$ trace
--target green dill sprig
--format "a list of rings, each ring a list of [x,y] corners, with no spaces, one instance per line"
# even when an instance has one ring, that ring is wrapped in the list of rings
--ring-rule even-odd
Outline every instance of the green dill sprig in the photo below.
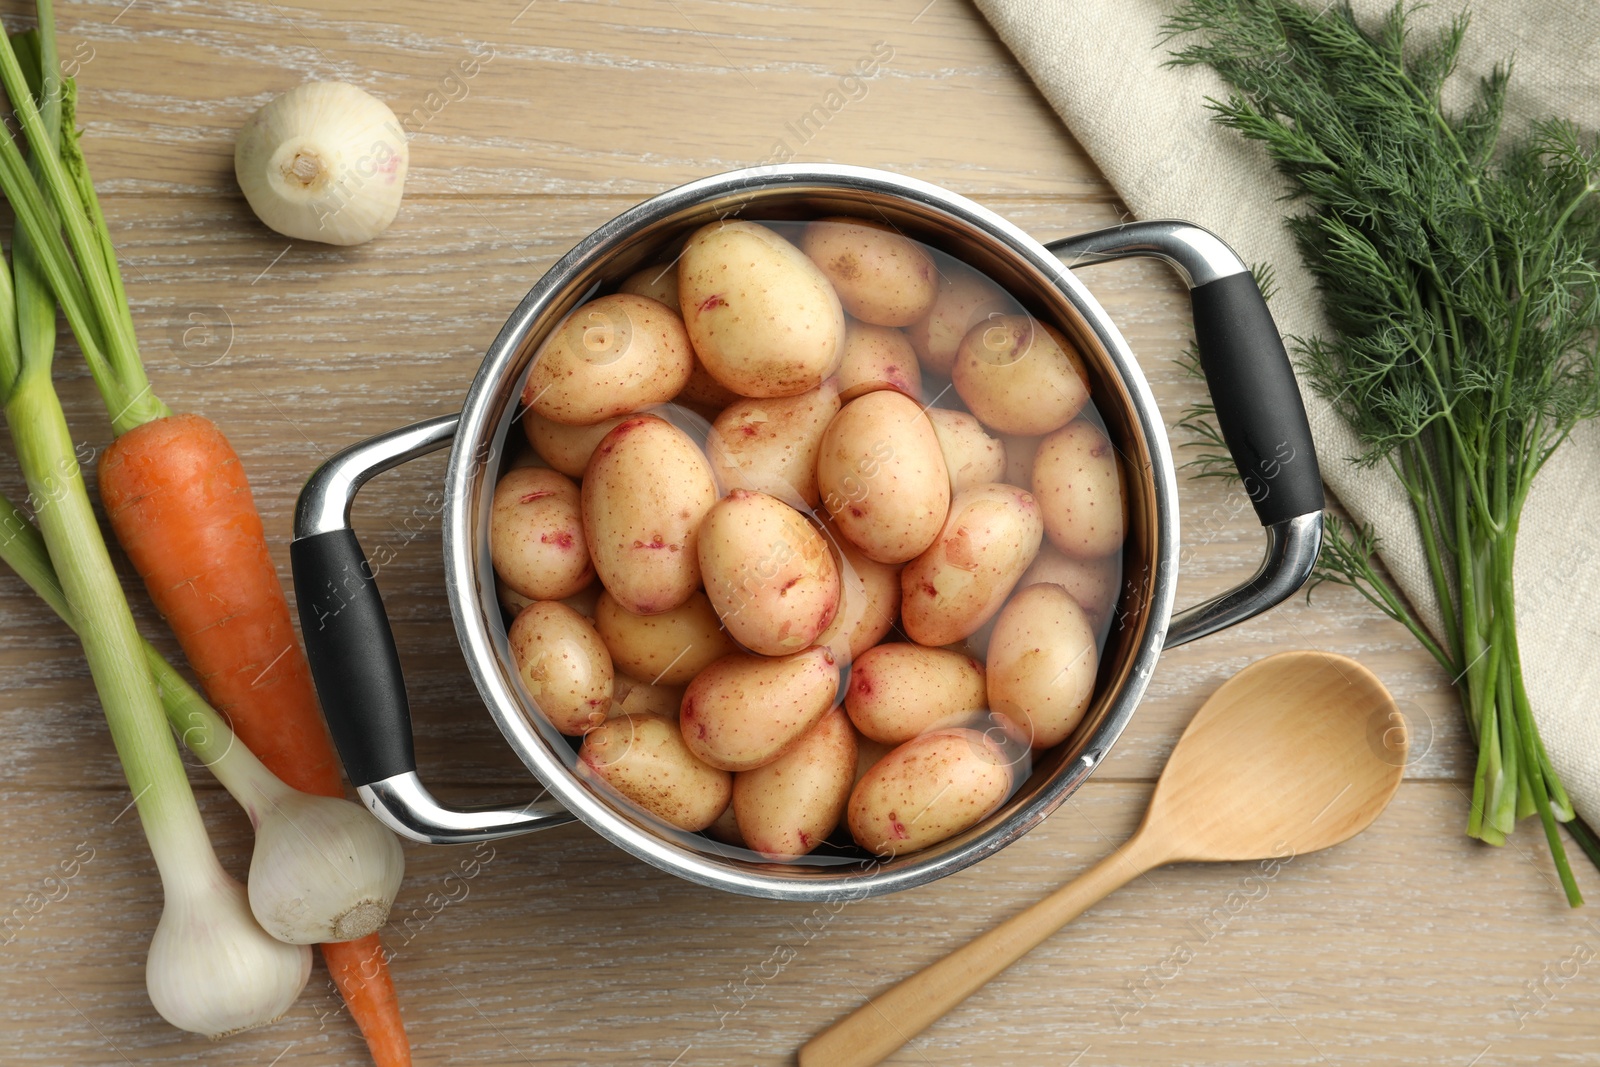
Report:
[[[1372,531],[1330,522],[1317,579],[1353,587],[1380,611],[1407,626],[1455,678],[1479,752],[1467,832],[1499,844],[1521,816],[1538,813],[1570,903],[1581,903],[1556,827],[1574,816],[1533,722],[1516,638],[1513,563],[1522,508],[1534,477],[1579,422],[1600,414],[1600,142],[1562,119],[1546,120],[1509,144],[1501,133],[1510,68],[1502,65],[1480,80],[1470,106],[1452,115],[1440,105],[1470,23],[1464,14],[1428,37],[1411,33],[1404,4],[1364,28],[1345,4],[1313,10],[1293,0],[1188,0],[1166,26],[1168,39],[1183,38],[1172,63],[1213,67],[1233,88],[1227,99],[1208,102],[1217,122],[1262,145],[1291,186],[1292,212],[1285,222],[1317,286],[1332,332],[1291,340],[1308,381],[1354,429],[1361,443],[1358,464],[1393,472],[1411,502],[1443,626],[1436,636],[1373,563],[1380,546]]]

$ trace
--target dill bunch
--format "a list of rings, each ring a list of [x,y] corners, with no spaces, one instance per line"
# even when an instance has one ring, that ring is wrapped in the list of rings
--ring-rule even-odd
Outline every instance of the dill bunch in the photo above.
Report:
[[[1513,568],[1520,515],[1533,478],[1578,423],[1600,411],[1600,143],[1563,120],[1544,121],[1510,144],[1500,133],[1510,65],[1481,78],[1470,105],[1455,115],[1441,107],[1441,88],[1452,76],[1469,20],[1464,14],[1424,40],[1409,32],[1403,4],[1364,29],[1346,4],[1314,10],[1294,0],[1187,0],[1166,26],[1168,39],[1183,38],[1172,63],[1213,67],[1234,89],[1227,99],[1208,101],[1217,122],[1262,145],[1290,184],[1298,209],[1285,220],[1316,283],[1333,333],[1292,339],[1309,382],[1354,427],[1363,448],[1358,463],[1394,472],[1413,507],[1443,625],[1437,636],[1373,564],[1379,542],[1373,531],[1330,521],[1316,579],[1351,586],[1385,614],[1404,624],[1455,679],[1478,753],[1467,833],[1500,845],[1520,817],[1538,813],[1570,904],[1582,903],[1556,825],[1573,819],[1572,807],[1541,742],[1526,694],[1516,633]]]

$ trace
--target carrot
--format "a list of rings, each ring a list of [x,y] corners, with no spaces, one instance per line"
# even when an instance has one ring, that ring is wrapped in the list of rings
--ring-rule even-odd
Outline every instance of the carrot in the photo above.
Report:
[[[176,634],[211,703],[226,716],[245,743],[278,778],[307,792],[343,796],[339,766],[266,544],[262,524],[236,453],[213,423],[196,415],[174,415],[151,388],[141,360],[115,250],[77,137],[75,82],[61,80],[59,146],[48,134],[26,85],[16,86],[14,64],[0,63],[0,71],[37,166],[37,183],[14,152],[0,152],[0,183],[34,245],[34,253],[104,400],[117,439],[100,460],[100,488],[115,534]],[[385,956],[374,936],[361,977],[347,1000],[379,1067],[409,1066],[410,1058]],[[349,970],[333,964],[350,950],[336,948],[329,969],[348,976]],[[40,36],[54,30],[41,5]]]
[[[410,1050],[401,1018],[392,978],[387,966],[387,954],[375,933],[354,941],[324,944],[321,948],[331,977],[359,1027],[375,1062],[383,1067],[409,1067],[411,1060]]]
[[[292,787],[320,795],[343,796],[339,766],[320,713],[307,660],[297,640],[285,595],[267,549],[263,526],[238,456],[220,430],[204,416],[182,414],[156,419],[124,433],[103,453],[98,470],[100,494],[117,539],[142,578],[156,606],[172,628],[209,701],[264,764]]]

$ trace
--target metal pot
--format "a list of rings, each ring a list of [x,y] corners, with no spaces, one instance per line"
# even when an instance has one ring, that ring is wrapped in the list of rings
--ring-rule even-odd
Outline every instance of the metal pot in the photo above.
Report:
[[[292,559],[303,634],[324,710],[348,775],[371,811],[399,834],[423,842],[456,843],[503,837],[580,819],[623,850],[690,881],[739,893],[789,900],[847,900],[914,887],[962,869],[1011,843],[1054,811],[1101,762],[1135,711],[1161,651],[1257,615],[1291,595],[1307,579],[1320,547],[1322,490],[1306,417],[1284,348],[1253,278],[1235,254],[1210,232],[1184,222],[1138,222],[1042,245],[1004,219],[965,198],[918,180],[851,166],[783,165],[736,171],[696,181],[653,197],[600,227],[555,264],[528,292],[488,351],[459,412],[376,437],[336,455],[312,476],[299,499]],[[518,414],[522,384],[540,340],[579,303],[659,257],[689,232],[711,220],[805,218],[831,213],[875,217],[982,270],[1076,342],[1090,370],[1093,396],[1126,468],[1129,529],[1118,618],[1103,654],[1096,699],[1073,738],[1036,758],[1031,775],[1000,810],[967,832],[921,852],[890,860],[859,859],[820,865],[771,863],[656,822],[576,776],[572,747],[537,716],[529,716],[511,661],[487,550],[488,514],[501,447]],[[482,699],[507,740],[549,795],[527,806],[465,811],[435,801],[416,774],[409,713],[399,664],[381,600],[348,519],[353,498],[369,477],[451,445],[443,514],[445,579],[459,640]],[[1222,430],[1267,534],[1266,557],[1255,575],[1220,597],[1174,615],[1178,562],[1177,486],[1165,429],[1144,375],[1114,323],[1058,256],[1080,265],[1128,256],[1158,257],[1173,266],[1190,286],[1201,358]]]

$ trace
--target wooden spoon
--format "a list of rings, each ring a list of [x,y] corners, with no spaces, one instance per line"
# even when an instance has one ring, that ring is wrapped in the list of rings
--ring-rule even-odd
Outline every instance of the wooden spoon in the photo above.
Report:
[[[879,1062],[1086,909],[1139,874],[1172,862],[1282,859],[1336,845],[1366,828],[1386,806],[1403,776],[1407,747],[1404,721],[1382,682],[1354,660],[1326,652],[1299,651],[1278,654],[1250,665],[1221,686],[1193,717],[1160,777],[1141,826],[1125,844],[1065,887],[874,999],[805,1045],[799,1052],[800,1067],[865,1067]]]

